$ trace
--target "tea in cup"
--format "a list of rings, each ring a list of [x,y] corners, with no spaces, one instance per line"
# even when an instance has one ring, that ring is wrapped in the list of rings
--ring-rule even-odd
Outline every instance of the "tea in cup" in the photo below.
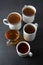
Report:
[[[8,45],[9,43],[12,44],[10,43],[14,44],[12,43],[17,44],[17,42],[19,38],[20,34],[18,30],[8,30],[7,32],[6,30],[5,36],[8,41],[7,42]]]
[[[17,12],[13,12],[9,14],[8,13],[7,19],[3,19],[3,23],[6,25],[8,25],[10,29],[14,29],[19,30],[21,27],[21,22],[22,18],[21,15]]]
[[[31,58],[33,54],[34,53],[30,52],[30,46],[28,42],[22,41],[18,43],[16,47],[17,54],[22,57],[25,57],[29,55]]]
[[[24,22],[26,23],[30,23],[34,21],[36,12],[36,8],[34,6],[30,5],[24,5],[24,7],[22,9],[22,17]]]
[[[29,24],[25,24],[23,28],[23,36],[26,41],[33,41],[35,39],[37,31],[38,25],[37,23],[33,24],[31,23],[27,23]]]

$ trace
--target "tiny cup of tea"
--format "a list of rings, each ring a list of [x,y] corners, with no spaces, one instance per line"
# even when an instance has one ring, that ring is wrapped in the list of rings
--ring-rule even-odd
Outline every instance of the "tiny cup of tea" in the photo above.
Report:
[[[9,14],[8,13],[7,19],[3,19],[3,23],[6,25],[8,25],[10,29],[14,29],[19,30],[21,27],[21,22],[22,18],[21,15],[17,12],[13,12]]]
[[[8,41],[5,43],[10,44],[17,44],[18,43],[20,34],[18,30],[8,30],[7,32],[6,30],[5,36]]]
[[[36,12],[36,8],[34,6],[30,5],[24,5],[24,7],[22,9],[22,17],[24,22],[26,23],[30,23],[34,21]]]
[[[18,43],[16,47],[17,54],[22,57],[25,57],[29,55],[31,58],[33,54],[34,53],[30,52],[30,46],[28,42],[22,41]]]
[[[34,23],[27,23],[29,24],[25,24],[23,28],[23,36],[26,41],[33,41],[35,39],[37,31],[38,25],[37,23],[33,24]]]

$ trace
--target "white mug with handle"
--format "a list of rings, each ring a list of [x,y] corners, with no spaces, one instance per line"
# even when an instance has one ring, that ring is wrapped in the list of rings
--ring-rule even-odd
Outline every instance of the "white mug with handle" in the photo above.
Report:
[[[30,23],[34,21],[36,12],[36,8],[34,6],[30,5],[24,5],[24,7],[22,9],[22,17],[24,22],[26,23]],[[27,8],[30,9],[35,12],[30,16],[31,15],[26,15],[26,12],[25,15],[23,11]],[[28,10],[27,12],[30,14],[30,12]]]
[[[33,24],[34,23],[27,23],[29,24],[25,24],[23,28],[23,36],[26,41],[33,41],[35,39],[37,31],[38,25],[37,23]],[[33,26],[35,30],[33,33],[27,33],[25,30],[26,27],[30,25]]]
[[[10,29],[15,29],[19,30],[21,27],[21,22],[22,18],[20,14],[17,12],[14,12],[10,13],[7,17],[7,19],[3,19],[3,23],[8,26],[9,26]],[[8,17],[12,14],[17,14],[20,18],[19,22],[15,24],[10,23],[10,20],[9,22]]]
[[[21,56],[21,57],[26,57],[26,56],[29,56],[32,57],[33,56],[33,53],[30,51],[30,44],[28,42],[25,41],[22,41],[17,44],[17,46],[16,46],[16,51],[19,56]],[[20,44],[24,43],[25,44],[28,46],[28,51],[24,53],[22,53],[18,50],[18,48]],[[24,45],[24,47],[22,47],[23,48],[26,46]],[[23,51],[24,49],[21,50]],[[21,47],[20,48],[21,48]]]

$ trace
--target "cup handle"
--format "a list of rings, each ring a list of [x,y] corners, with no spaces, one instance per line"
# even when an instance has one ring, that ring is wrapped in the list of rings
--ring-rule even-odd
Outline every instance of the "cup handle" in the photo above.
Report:
[[[3,23],[6,25],[10,25],[7,23],[7,19],[3,19]]]
[[[38,29],[38,23],[35,23],[35,25]]]
[[[27,7],[27,5],[24,5],[24,7]]]
[[[33,55],[33,53],[31,52],[29,52],[29,56],[32,57]]]

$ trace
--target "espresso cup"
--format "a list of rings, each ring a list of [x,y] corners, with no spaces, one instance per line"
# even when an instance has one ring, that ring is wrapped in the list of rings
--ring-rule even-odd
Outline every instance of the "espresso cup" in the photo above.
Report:
[[[28,42],[22,41],[18,43],[16,47],[17,54],[22,57],[25,57],[29,55],[31,58],[33,54],[34,53],[30,52],[30,46]]]
[[[36,8],[34,6],[30,5],[25,5],[22,9],[22,17],[24,22],[26,23],[30,23],[34,21],[36,12]]]
[[[13,12],[9,14],[8,13],[7,19],[3,19],[3,23],[6,25],[8,25],[10,29],[14,29],[19,30],[21,27],[21,22],[22,18],[21,15],[17,12]]]
[[[35,39],[38,26],[38,24],[37,23],[33,24],[31,23],[27,23],[29,24],[25,24],[23,28],[23,36],[26,41],[33,41]]]

